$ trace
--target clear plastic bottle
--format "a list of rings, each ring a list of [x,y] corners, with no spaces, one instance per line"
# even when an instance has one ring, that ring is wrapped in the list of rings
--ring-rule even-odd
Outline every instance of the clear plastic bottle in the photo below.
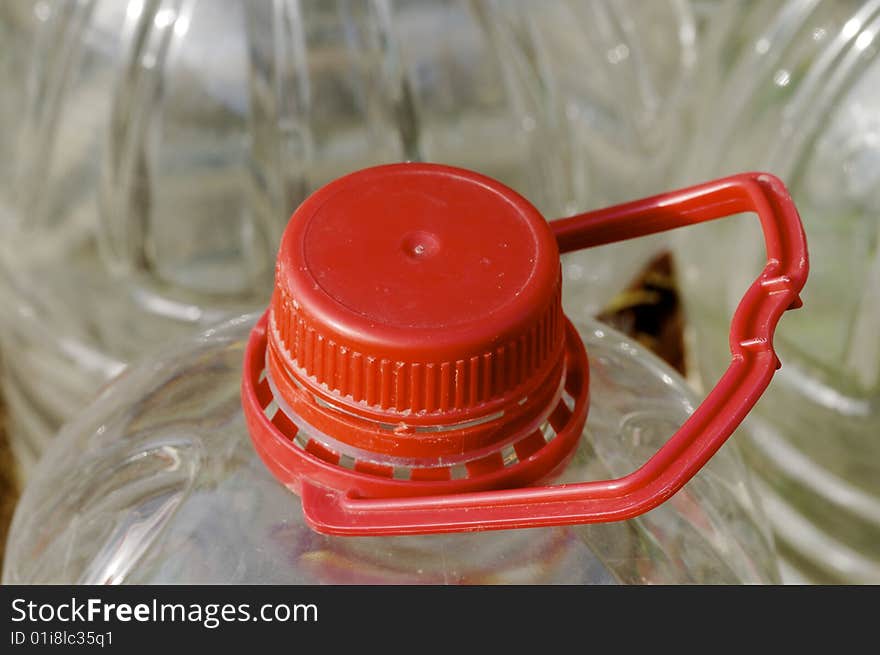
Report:
[[[317,534],[306,525],[298,498],[271,476],[249,442],[239,396],[243,349],[256,316],[247,316],[180,343],[129,369],[63,430],[35,472],[17,508],[6,551],[3,579],[6,584],[52,582],[87,583],[577,583],[773,582],[777,577],[772,547],[735,444],[726,445],[705,470],[669,503],[641,518],[617,524],[480,533],[405,537],[330,537]],[[696,399],[678,375],[642,348],[598,323],[584,322],[578,326],[591,358],[592,406],[581,448],[564,476],[572,481],[628,472],[658,448],[692,411]]]
[[[550,116],[560,134],[553,148],[565,164],[564,213],[571,214],[661,192],[671,185],[688,128],[684,112],[691,92],[697,52],[695,23],[689,2],[645,2],[626,0],[610,2],[550,1],[537,4],[528,0],[500,1],[495,6],[508,9],[499,13],[500,28],[516,35],[538,75]],[[569,310],[585,318],[593,316],[658,252],[669,246],[661,235],[593,250],[588,259],[577,253],[564,256],[564,273],[571,295],[579,297],[581,308]]]
[[[466,166],[494,176],[522,191],[550,217],[659,189],[671,138],[670,120],[689,74],[692,57],[687,6],[677,0],[653,4],[649,14],[612,2],[510,3],[425,0],[352,2],[321,1],[254,3],[231,0],[113,0],[49,2],[26,0],[0,5],[0,25],[22,43],[8,90],[10,122],[18,126],[14,160],[0,249],[4,306],[12,308],[0,318],[5,370],[3,382],[15,450],[27,470],[63,420],[84,404],[99,386],[151,346],[264,304],[278,237],[289,214],[308,193],[334,177],[369,164],[405,160],[431,160]],[[636,271],[653,249],[643,243],[636,249],[593,252],[588,266],[575,257],[565,271],[572,287],[580,280],[579,304],[585,316],[597,310]],[[558,73],[576,59],[578,75]]]
[[[133,583],[407,582],[450,583],[771,582],[776,564],[736,449],[722,445],[772,377],[777,361],[770,345],[776,320],[795,301],[806,274],[802,232],[784,190],[768,176],[722,181],[569,219],[551,229],[530,202],[496,181],[462,169],[426,164],[397,164],[358,171],[321,188],[297,209],[280,242],[271,307],[260,319],[250,314],[170,347],[127,369],[88,409],[67,425],[40,463],[18,506],[6,550],[4,582]],[[762,213],[768,237],[768,268],[751,290],[730,335],[737,348],[728,376],[699,408],[683,380],[650,353],[596,322],[566,319],[562,307],[564,283],[559,254],[587,243],[716,218],[718,206],[762,190],[780,206]]]
[[[880,172],[880,61],[877,36],[880,25],[880,2],[719,3],[713,16],[700,79],[702,123],[696,133],[686,181],[751,168],[771,169],[786,181],[802,215],[814,264],[813,276],[803,295],[808,310],[785,325],[777,345],[786,364],[773,388],[752,415],[747,455],[756,472],[786,565],[786,580],[860,583],[880,581],[880,295],[880,229],[878,183]],[[723,369],[727,354],[717,339],[725,331],[731,308],[763,257],[749,223],[733,220],[682,232],[679,252],[685,303],[696,360],[705,383],[712,383]],[[716,247],[719,243],[736,244],[724,251]]]

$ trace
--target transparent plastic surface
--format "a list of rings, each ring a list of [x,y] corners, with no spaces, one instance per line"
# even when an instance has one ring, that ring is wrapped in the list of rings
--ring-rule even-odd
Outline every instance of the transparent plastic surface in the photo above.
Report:
[[[705,93],[685,182],[747,169],[771,170],[785,181],[800,211],[810,246],[811,276],[802,296],[807,310],[787,318],[777,335],[777,348],[785,365],[752,415],[747,457],[759,475],[790,581],[880,582],[880,301],[880,41],[880,1],[851,2],[717,3],[709,28],[700,84]],[[698,368],[707,387],[723,372],[729,358],[721,340],[736,302],[765,258],[755,222],[734,218],[713,225],[680,232],[679,252],[684,296]]]
[[[3,122],[17,127],[0,146],[15,153],[2,161],[0,258],[10,311],[0,326],[6,360],[3,383],[10,400],[13,446],[27,470],[71,407],[84,404],[103,380],[153,345],[267,303],[278,237],[294,208],[315,188],[354,169],[395,160],[430,160],[477,170],[516,188],[551,218],[662,188],[675,132],[673,119],[692,61],[688,7],[680,0],[652,3],[649,10],[611,1],[542,3],[445,0],[243,2],[239,0],[15,0],[0,3],[0,34],[13,40],[0,56],[9,86],[0,103]],[[566,259],[566,281],[586,313],[594,313],[625,284],[658,245],[649,239]]]
[[[727,444],[691,483],[664,505],[638,519],[617,524],[413,537],[356,538],[320,536],[305,525],[298,498],[270,474],[252,448],[241,409],[239,390],[245,342],[256,316],[242,317],[168,349],[129,369],[61,432],[35,472],[17,508],[9,538],[3,573],[4,583],[72,582],[89,583],[700,583],[770,582],[776,580],[775,557],[735,445]],[[625,474],[647,459],[674,431],[694,408],[694,397],[682,380],[659,360],[599,323],[583,322],[578,326],[591,357],[591,411],[581,444],[561,482]]]
[[[562,213],[571,214],[661,192],[670,185],[688,128],[682,111],[689,96],[696,59],[696,29],[688,2],[593,1],[507,2],[500,0],[494,6],[507,8],[502,17],[509,21],[500,27],[516,35],[538,75],[547,109],[559,135],[554,147],[554,155],[564,162],[564,189]],[[593,316],[667,243],[663,234],[594,249],[587,253],[571,253],[563,256],[563,272],[569,298],[568,313],[585,318]]]

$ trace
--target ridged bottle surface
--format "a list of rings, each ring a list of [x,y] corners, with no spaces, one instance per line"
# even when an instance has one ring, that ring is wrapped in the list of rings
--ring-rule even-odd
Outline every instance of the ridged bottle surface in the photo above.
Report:
[[[786,575],[792,581],[867,583],[880,581],[880,285],[880,59],[880,1],[855,2],[720,3],[707,30],[707,49],[700,80],[704,100],[686,182],[747,169],[771,170],[789,187],[804,223],[810,250],[811,276],[803,294],[806,310],[786,321],[777,335],[777,346],[785,365],[750,420],[749,463],[758,472],[766,507],[776,527],[778,545],[787,562]],[[680,250],[686,306],[700,371],[708,387],[727,366],[726,329],[735,303],[759,269],[764,257],[757,221],[737,216],[719,224],[683,231]]]
[[[2,299],[11,310],[0,317],[4,355],[4,389],[16,453],[27,470],[57,429],[106,380],[154,344],[266,303],[278,239],[293,209],[315,188],[345,173],[374,164],[402,160],[430,160],[469,168],[497,178],[527,196],[549,218],[659,190],[667,178],[670,150],[680,128],[674,116],[693,64],[693,31],[687,7],[677,0],[651,3],[650,10],[610,1],[542,3],[541,10],[526,2],[280,0],[256,3],[233,0],[69,0],[53,3],[21,0],[0,6],[0,27],[20,44],[0,55],[11,91],[0,103],[3,119],[19,127],[14,142],[0,145],[14,154],[0,164],[0,200]],[[592,315],[625,283],[658,245],[650,241],[567,258],[564,270],[572,315]]]

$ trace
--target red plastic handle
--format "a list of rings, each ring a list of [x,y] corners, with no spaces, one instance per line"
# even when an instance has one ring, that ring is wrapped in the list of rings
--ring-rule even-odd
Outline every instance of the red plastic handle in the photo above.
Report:
[[[762,273],[746,292],[733,317],[730,334],[731,364],[711,393],[683,425],[643,466],[626,476],[612,480],[434,496],[369,499],[354,498],[304,480],[301,492],[304,511],[309,522],[321,532],[354,535],[383,535],[452,532],[579,524],[629,519],[654,508],[672,496],[697,473],[739,425],[762,394],[780,364],[772,345],[773,332],[783,312],[801,306],[799,295],[809,273],[806,239],[796,208],[780,179],[766,173],[746,173],[560,220],[550,223],[563,253],[747,212],[758,213],[767,247],[767,263]]]

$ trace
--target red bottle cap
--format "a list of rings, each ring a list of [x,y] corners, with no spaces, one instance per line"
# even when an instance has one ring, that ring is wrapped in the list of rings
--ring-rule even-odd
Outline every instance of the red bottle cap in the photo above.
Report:
[[[475,453],[509,437],[511,422],[527,424],[547,411],[562,378],[565,336],[560,293],[561,271],[557,244],[545,220],[529,202],[502,184],[472,172],[431,164],[398,164],[363,170],[336,180],[314,194],[296,210],[281,241],[268,329],[269,373],[281,396],[312,422],[316,417],[330,438],[369,452],[428,461]],[[305,408],[299,402],[303,389],[318,401]],[[396,429],[376,430],[376,422]]]
[[[535,391],[561,361],[564,338],[560,293],[560,262],[557,244],[545,220],[525,199],[495,181],[471,172],[435,165],[396,164],[357,172],[327,185],[304,202],[293,215],[280,246],[270,324],[270,347],[277,351],[284,373],[323,399],[356,415],[392,422],[450,424],[485,416]]]

